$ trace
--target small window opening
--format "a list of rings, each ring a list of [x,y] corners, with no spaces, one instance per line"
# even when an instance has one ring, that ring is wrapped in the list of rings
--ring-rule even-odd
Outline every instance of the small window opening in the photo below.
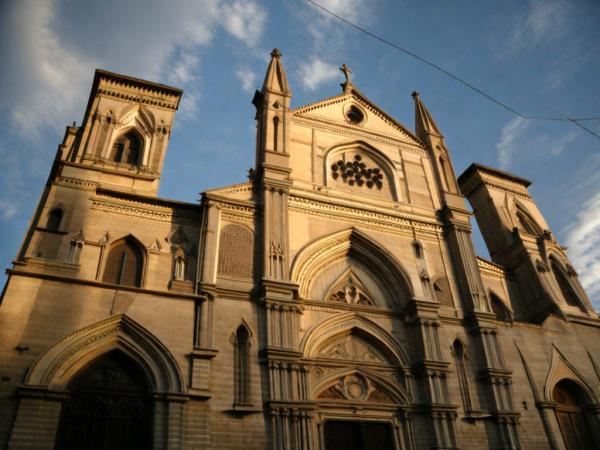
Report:
[[[130,131],[117,138],[113,146],[111,157],[110,159],[115,162],[133,165],[138,165],[141,152],[141,139],[136,132]]]
[[[59,231],[63,216],[63,211],[59,208],[55,208],[49,213],[46,226],[46,229],[52,231]]]
[[[357,106],[351,105],[346,114],[346,116],[348,120],[354,123],[359,123],[363,121],[364,119],[364,114]]]

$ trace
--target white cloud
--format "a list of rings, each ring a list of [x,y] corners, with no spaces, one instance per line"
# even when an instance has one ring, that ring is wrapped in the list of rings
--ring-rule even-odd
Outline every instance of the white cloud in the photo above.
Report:
[[[366,18],[365,13],[366,2],[363,0],[319,0],[318,3],[328,10],[348,20],[353,21]],[[326,12],[322,12],[322,14],[327,14]],[[327,17],[331,17],[328,14]]]
[[[1,201],[0,199],[0,216],[3,220],[7,221],[11,219],[16,215],[17,211],[18,211],[16,207],[11,201],[2,199]]]
[[[530,0],[528,11],[525,16],[520,18],[511,31],[509,39],[510,44],[513,49],[517,49],[534,46],[544,42],[550,42],[560,37],[565,34],[567,23],[567,15],[569,8],[568,2],[562,0]]]
[[[242,83],[242,87],[245,92],[252,93],[254,89],[259,88],[256,85],[257,76],[255,72],[254,72],[248,67],[242,67],[236,70],[236,75]]]
[[[298,70],[301,84],[308,90],[314,90],[323,83],[331,81],[339,76],[339,71],[336,66],[327,63],[315,56],[310,62],[300,66]]]
[[[99,67],[152,80],[167,82],[184,88],[181,116],[190,117],[198,109],[201,51],[211,43],[216,30],[222,26],[235,37],[250,45],[258,42],[267,18],[265,10],[255,2],[242,2],[237,0],[224,4],[219,0],[142,0],[95,2],[63,2],[56,0],[24,0],[4,6],[0,21],[0,39],[4,44],[0,50],[0,113],[9,120],[13,133],[41,143],[40,134],[46,130],[57,132],[74,119],[80,119],[83,103],[88,93],[94,69]]]
[[[237,0],[230,4],[225,4],[222,9],[223,21],[224,28],[232,35],[250,46],[256,45],[260,38],[267,18],[267,14],[265,9],[257,3],[253,1],[243,1]]]
[[[552,155],[557,156],[561,154],[568,146],[570,144],[580,135],[579,131],[573,130],[561,138],[554,141],[549,145],[549,151]]]
[[[200,61],[199,56],[190,52],[183,52],[179,59],[175,63],[168,76],[169,82],[179,85],[188,83],[197,79],[196,71],[197,71]]]
[[[569,255],[580,276],[580,280],[591,299],[597,299],[595,307],[600,310],[600,190],[597,190],[589,199],[582,204],[579,211],[576,216],[575,222],[569,227],[569,231],[566,236],[566,244],[569,248]]]
[[[501,169],[507,169],[511,163],[513,154],[519,150],[518,140],[523,136],[529,125],[527,120],[520,117],[517,117],[510,122],[502,129],[499,143],[496,145],[498,161]]]

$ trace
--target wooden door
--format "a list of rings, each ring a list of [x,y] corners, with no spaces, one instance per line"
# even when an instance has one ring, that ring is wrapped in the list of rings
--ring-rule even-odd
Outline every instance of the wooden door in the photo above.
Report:
[[[144,374],[119,352],[113,352],[94,363],[80,374],[76,378],[69,386],[69,397],[63,404],[60,423],[57,435],[55,450],[123,450],[136,449],[143,450],[151,448],[152,426],[151,414],[152,406]]]
[[[395,448],[392,430],[389,423],[379,422],[339,421],[325,421],[325,450],[394,450]]]

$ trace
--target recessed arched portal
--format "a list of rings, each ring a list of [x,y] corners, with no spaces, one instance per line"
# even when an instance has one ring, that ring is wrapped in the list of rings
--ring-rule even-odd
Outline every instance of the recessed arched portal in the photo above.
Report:
[[[554,386],[552,393],[553,399],[556,403],[556,414],[563,439],[565,444],[566,450],[591,450],[595,449],[594,441],[585,412],[585,408],[589,401],[585,392],[576,382],[568,379],[563,379]]]
[[[143,370],[130,358],[119,350],[113,350],[92,362],[78,372],[68,386],[67,400],[63,403],[56,441],[56,448],[63,450],[103,450],[148,449],[152,448],[152,403],[150,381]]]

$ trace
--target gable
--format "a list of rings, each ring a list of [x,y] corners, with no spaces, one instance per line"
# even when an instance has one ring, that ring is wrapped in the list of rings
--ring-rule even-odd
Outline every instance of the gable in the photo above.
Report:
[[[409,130],[353,88],[350,93],[325,99],[293,110],[294,117],[310,119],[353,128],[358,131],[380,135],[424,148],[422,142]]]

